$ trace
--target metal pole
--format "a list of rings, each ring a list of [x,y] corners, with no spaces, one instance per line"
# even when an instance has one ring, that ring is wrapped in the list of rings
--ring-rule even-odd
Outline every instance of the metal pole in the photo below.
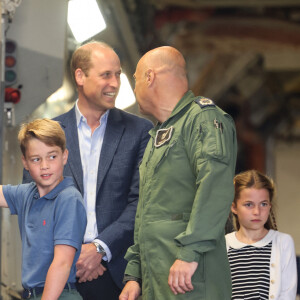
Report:
[[[0,40],[1,47],[0,60],[0,184],[4,183],[3,182],[2,178],[3,164],[2,157],[3,159],[3,154],[4,120],[4,112],[5,90],[5,35],[6,19],[6,15],[2,13],[2,6],[0,2],[1,22],[1,26],[0,31],[1,29]],[[0,244],[0,282],[2,282],[1,270],[2,270],[1,264],[2,260],[2,247]],[[0,299],[2,299],[2,285],[0,285]],[[1,225],[0,228],[0,242],[2,239],[2,229],[1,231],[2,226]],[[2,211],[0,211],[0,224],[2,225]]]
[[[2,184],[2,172],[3,164],[2,160],[3,148],[3,142],[4,112],[5,90],[5,35],[6,19],[6,15],[2,13],[2,9],[1,11],[1,30],[0,41],[1,45],[0,62],[0,115],[0,184]]]

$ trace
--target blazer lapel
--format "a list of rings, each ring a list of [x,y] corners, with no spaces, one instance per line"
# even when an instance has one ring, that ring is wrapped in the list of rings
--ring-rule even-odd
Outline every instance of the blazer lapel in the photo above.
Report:
[[[117,149],[123,133],[125,127],[122,121],[122,117],[119,111],[115,108],[110,110],[108,118],[102,147],[100,157],[98,169],[97,184],[97,192],[98,192],[105,176],[108,171],[109,167]]]
[[[83,195],[83,175],[81,159],[80,152],[77,125],[75,111],[75,106],[67,115],[62,125],[65,131],[67,143],[67,148],[69,149],[68,164],[75,182],[79,188],[80,191]]]

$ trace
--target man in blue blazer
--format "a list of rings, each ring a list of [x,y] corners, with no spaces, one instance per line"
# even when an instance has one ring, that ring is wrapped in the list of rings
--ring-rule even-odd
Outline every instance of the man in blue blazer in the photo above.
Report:
[[[126,251],[133,243],[133,235],[135,216],[139,190],[139,178],[138,167],[150,136],[147,132],[153,127],[151,122],[118,109],[114,107],[116,97],[119,92],[121,68],[118,56],[110,46],[101,42],[91,42],[78,48],[73,54],[71,61],[71,69],[78,91],[78,99],[74,107],[68,112],[55,118],[61,125],[65,132],[69,154],[68,162],[64,170],[64,176],[73,176],[76,187],[83,195],[87,211],[88,222],[81,253],[76,265],[78,278],[77,287],[84,300],[117,300],[123,286],[122,281],[125,268],[127,263],[124,258]]]

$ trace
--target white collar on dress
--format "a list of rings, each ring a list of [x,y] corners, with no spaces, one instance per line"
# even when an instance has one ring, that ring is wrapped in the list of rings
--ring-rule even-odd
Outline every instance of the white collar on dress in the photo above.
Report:
[[[226,237],[231,248],[238,249],[250,245],[256,247],[263,247],[270,243],[274,237],[276,233],[276,231],[271,229],[269,231],[264,238],[259,241],[252,244],[246,244],[240,241],[236,238],[236,231],[233,232],[227,235]]]

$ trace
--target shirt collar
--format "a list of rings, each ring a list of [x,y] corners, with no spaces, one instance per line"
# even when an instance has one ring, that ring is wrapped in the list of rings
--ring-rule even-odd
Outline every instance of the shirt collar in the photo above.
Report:
[[[236,231],[233,232],[228,235],[230,240],[230,247],[235,249],[239,249],[246,246],[263,247],[270,243],[273,239],[275,234],[277,232],[271,229],[270,229],[266,236],[260,240],[256,242],[251,244],[247,244],[242,242],[237,239],[236,235]]]
[[[187,91],[176,105],[171,114],[170,118],[171,118],[192,102],[193,102],[195,97],[192,91],[190,90],[188,91]]]
[[[47,200],[51,200],[55,199],[60,192],[64,189],[70,186],[73,186],[74,184],[72,177],[64,177],[64,179],[52,190],[47,194],[42,197],[43,198],[45,198]]]
[[[75,108],[76,122],[78,128],[80,124],[83,121],[87,123],[87,121],[86,119],[80,111],[78,105],[78,98],[75,104]],[[109,110],[108,110],[100,117],[99,121],[100,125],[102,122],[102,124],[107,122],[107,119],[109,114]]]

